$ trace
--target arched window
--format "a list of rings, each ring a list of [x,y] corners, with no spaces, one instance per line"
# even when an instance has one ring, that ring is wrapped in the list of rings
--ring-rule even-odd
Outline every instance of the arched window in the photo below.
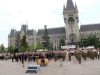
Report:
[[[68,24],[71,26],[75,25],[74,24],[74,18],[70,17],[68,20]]]
[[[68,20],[68,22],[74,22],[74,20],[71,16]]]

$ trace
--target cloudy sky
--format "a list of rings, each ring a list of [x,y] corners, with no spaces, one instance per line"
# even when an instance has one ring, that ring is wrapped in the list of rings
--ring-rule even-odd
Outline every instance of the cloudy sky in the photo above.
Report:
[[[8,44],[8,34],[9,34],[11,29],[21,30],[20,29],[22,24],[28,24],[29,29],[36,29],[36,30],[44,28],[44,25],[47,25],[48,28],[56,27],[60,27],[64,26],[63,20],[63,16],[62,11],[63,13],[62,7],[63,9],[63,4],[65,4],[67,0],[0,0],[0,27],[1,25],[0,30],[0,44],[4,44],[6,47]],[[80,21],[79,25],[86,24],[96,23],[100,23],[100,8],[99,10],[100,4],[100,0],[73,0],[74,4],[76,1],[79,11],[79,15]]]

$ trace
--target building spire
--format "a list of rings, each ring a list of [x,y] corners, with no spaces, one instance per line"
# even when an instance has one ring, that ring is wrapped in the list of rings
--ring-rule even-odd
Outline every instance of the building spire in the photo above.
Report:
[[[78,12],[78,8],[76,2],[75,3],[75,8],[76,12]]]
[[[63,9],[65,9],[65,4],[63,4]]]
[[[72,0],[67,0],[66,7],[67,10],[74,10],[75,8]]]

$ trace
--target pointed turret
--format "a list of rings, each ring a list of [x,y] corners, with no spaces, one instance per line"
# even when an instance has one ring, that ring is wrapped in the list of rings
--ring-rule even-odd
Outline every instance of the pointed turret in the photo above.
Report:
[[[76,12],[78,12],[78,8],[76,2],[75,3],[75,8]]]
[[[26,35],[28,29],[28,25],[22,25],[21,30],[22,32],[23,30]]]
[[[66,10],[75,10],[75,8],[72,0],[67,0],[66,6]]]
[[[65,4],[63,4],[63,11],[65,8]]]

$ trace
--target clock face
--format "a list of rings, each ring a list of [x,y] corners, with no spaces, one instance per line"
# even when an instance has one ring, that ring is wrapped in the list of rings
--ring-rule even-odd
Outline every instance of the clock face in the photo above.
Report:
[[[68,20],[68,24],[70,25],[74,25],[74,18],[70,17]]]

